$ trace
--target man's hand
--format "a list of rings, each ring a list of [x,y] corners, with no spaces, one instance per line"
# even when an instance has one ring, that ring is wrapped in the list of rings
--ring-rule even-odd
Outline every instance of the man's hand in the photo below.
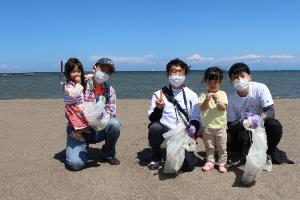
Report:
[[[193,136],[195,134],[196,130],[195,126],[191,125],[190,127],[186,128],[186,130],[189,136]]]
[[[252,123],[249,127],[249,128],[254,129],[258,127],[259,122],[261,118],[261,116],[256,114],[252,116]]]
[[[248,117],[252,117],[254,115],[250,112],[245,112],[242,116],[240,120],[241,125],[243,125],[244,120],[248,118]]]
[[[156,107],[161,110],[164,108],[165,104],[165,103],[162,96],[162,90],[160,90],[160,97],[157,96],[156,93],[153,93],[155,96],[157,100],[156,101]]]
[[[101,114],[96,118],[98,119],[103,119],[107,114],[105,110],[103,110]]]

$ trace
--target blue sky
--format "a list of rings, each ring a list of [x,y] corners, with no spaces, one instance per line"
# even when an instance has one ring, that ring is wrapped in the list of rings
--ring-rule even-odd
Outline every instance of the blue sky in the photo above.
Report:
[[[51,0],[46,1],[28,0],[0,0],[0,73],[14,72],[60,72],[60,61],[66,62],[70,57],[75,57],[81,60],[86,71],[90,71],[97,60],[102,57],[108,57],[113,60],[117,71],[140,71],[149,70],[164,71],[166,63],[175,58],[179,58],[189,64],[193,70],[202,70],[215,65],[227,70],[236,62],[244,62],[249,65],[251,70],[300,70],[300,28],[299,24],[300,16],[300,1],[252,0],[247,1],[201,0],[197,1],[141,0],[136,1],[102,0],[72,0]]]

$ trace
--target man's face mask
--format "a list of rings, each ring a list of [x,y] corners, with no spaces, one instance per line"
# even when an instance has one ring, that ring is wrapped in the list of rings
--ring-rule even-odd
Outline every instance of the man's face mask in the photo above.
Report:
[[[94,76],[95,80],[97,83],[101,83],[105,82],[110,78],[109,75],[104,72],[100,71],[101,70],[96,70],[96,74]]]
[[[240,80],[233,82],[233,85],[235,88],[236,89],[239,91],[244,92],[248,87],[249,83],[248,79],[240,79]]]
[[[178,86],[182,85],[185,80],[185,76],[173,75],[169,75],[169,81],[173,86],[178,87]]]

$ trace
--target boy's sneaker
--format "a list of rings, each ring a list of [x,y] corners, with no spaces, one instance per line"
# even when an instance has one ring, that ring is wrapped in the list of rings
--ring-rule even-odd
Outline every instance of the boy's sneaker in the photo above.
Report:
[[[272,171],[272,159],[270,155],[268,154],[267,153],[267,158],[266,163],[263,169],[265,171]]]
[[[214,164],[211,162],[206,162],[204,167],[201,169],[204,171],[212,171],[210,170],[214,169]]]
[[[226,173],[228,168],[225,162],[221,162],[219,165],[219,172],[224,173],[225,171]]]
[[[160,151],[159,153],[153,152],[152,159],[152,161],[148,164],[148,168],[151,170],[157,170],[159,167],[161,163],[162,158],[162,154]]]

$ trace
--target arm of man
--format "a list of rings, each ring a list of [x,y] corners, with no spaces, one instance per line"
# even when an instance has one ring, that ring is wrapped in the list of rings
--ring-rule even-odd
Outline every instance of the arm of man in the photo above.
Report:
[[[110,89],[106,88],[106,90],[105,94],[106,100],[105,111],[109,114],[110,114],[111,117],[116,117],[116,95],[115,91],[113,87],[107,84],[107,86],[105,83],[105,87],[110,87],[108,88]],[[103,85],[104,87],[104,84]]]
[[[269,106],[268,106],[264,108],[263,107],[263,112],[259,114],[263,116],[264,116],[264,121],[271,119],[274,119],[275,117],[275,113],[274,106],[273,104]]]
[[[192,108],[191,125],[192,125],[196,128],[196,132],[197,134],[199,130],[200,130],[202,126],[200,116],[201,111],[198,102],[199,104],[199,100],[197,95],[195,93],[194,96],[192,98]]]

